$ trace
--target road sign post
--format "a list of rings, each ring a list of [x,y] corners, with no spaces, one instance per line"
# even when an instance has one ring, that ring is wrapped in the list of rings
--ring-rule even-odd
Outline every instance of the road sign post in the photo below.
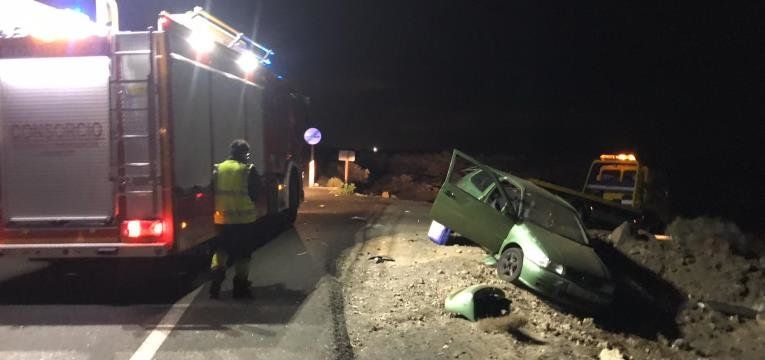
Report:
[[[318,129],[314,128],[310,128],[305,131],[304,135],[304,139],[311,147],[311,159],[309,163],[309,187],[313,187],[315,184],[315,169],[314,150],[314,146],[320,142],[321,138],[321,133]]]
[[[341,150],[338,157],[339,161],[344,161],[345,163],[344,180],[347,185],[349,178],[349,163],[351,162],[355,162],[355,152],[353,151],[345,150]]]
[[[348,182],[349,172],[349,161],[347,160],[345,161],[344,176],[344,181],[347,185]]]

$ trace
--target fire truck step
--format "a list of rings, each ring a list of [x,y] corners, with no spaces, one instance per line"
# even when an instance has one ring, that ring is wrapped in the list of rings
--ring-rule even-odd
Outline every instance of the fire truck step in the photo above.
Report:
[[[148,80],[146,79],[122,79],[118,80],[111,80],[110,83],[115,84],[137,83],[148,83]]]
[[[149,137],[149,135],[143,134],[124,134],[126,135],[122,135],[121,138],[126,139],[145,139]]]
[[[113,108],[110,110],[115,111],[147,111],[150,109],[148,108]]]
[[[116,51],[115,50],[114,55],[120,56],[131,55],[147,55],[151,54],[151,50],[123,50],[121,51]]]

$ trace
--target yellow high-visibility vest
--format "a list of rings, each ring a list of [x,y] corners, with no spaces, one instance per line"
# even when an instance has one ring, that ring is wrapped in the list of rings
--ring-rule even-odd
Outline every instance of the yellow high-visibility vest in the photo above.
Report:
[[[249,197],[248,188],[248,178],[253,165],[249,164],[244,164],[234,160],[227,160],[216,165],[217,173],[215,181],[215,207],[214,222],[217,224],[241,224],[254,222],[257,218],[257,214],[255,205]]]

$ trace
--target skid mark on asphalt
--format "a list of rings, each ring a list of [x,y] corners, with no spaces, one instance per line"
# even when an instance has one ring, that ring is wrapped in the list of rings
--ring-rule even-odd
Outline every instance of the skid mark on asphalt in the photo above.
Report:
[[[197,296],[201,290],[202,286],[200,286],[174,304],[156,326],[156,328],[151,332],[138,349],[129,360],[148,360],[152,359],[160,347],[165,341],[183,315]]]

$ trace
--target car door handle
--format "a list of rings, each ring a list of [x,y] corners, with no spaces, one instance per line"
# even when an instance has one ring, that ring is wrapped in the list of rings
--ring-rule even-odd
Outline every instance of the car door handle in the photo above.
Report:
[[[455,195],[452,191],[446,190],[445,193],[446,196],[450,198],[455,199],[456,196]]]

